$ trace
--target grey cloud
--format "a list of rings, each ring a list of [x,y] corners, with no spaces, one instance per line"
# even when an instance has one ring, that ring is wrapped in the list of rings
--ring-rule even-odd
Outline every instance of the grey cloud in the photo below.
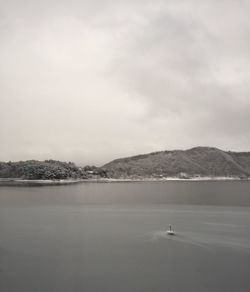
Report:
[[[1,149],[0,160],[37,158],[42,159],[51,157],[56,159],[71,160],[81,163],[93,163],[100,164],[117,157],[170,148],[186,148],[198,145],[207,145],[236,150],[250,150],[250,135],[248,127],[250,120],[250,77],[249,1],[242,0],[204,1],[193,0],[181,1],[147,1],[143,0],[129,1],[77,1],[2,1],[1,3],[0,26],[0,76],[1,120],[0,127]]]
[[[221,5],[217,5],[215,1],[210,1],[211,5],[209,10],[200,9],[203,7],[190,6],[188,12],[183,14],[173,14],[167,9],[153,16],[145,27],[140,36],[129,43],[128,54],[124,57],[118,60],[117,70],[122,74],[121,81],[126,81],[125,88],[137,92],[140,97],[150,103],[149,119],[155,115],[181,114],[188,111],[192,115],[198,114],[194,124],[189,124],[192,120],[186,119],[183,125],[193,126],[195,131],[202,132],[206,124],[206,130],[213,131],[218,135],[222,132],[230,134],[247,134],[247,126],[250,120],[249,93],[250,88],[249,83],[249,54],[245,54],[250,49],[249,36],[249,26],[244,26],[245,22],[250,22],[246,18],[246,14],[242,7],[235,11],[235,4],[228,0]],[[225,19],[228,23],[222,24],[223,14],[218,18],[211,13],[213,8],[219,8],[221,13],[228,11]],[[230,128],[231,121],[234,116],[238,117]],[[209,23],[213,23],[213,28],[209,28]],[[193,13],[193,9],[197,9],[196,14]],[[205,113],[200,117],[199,112]],[[217,30],[213,29],[217,24]]]

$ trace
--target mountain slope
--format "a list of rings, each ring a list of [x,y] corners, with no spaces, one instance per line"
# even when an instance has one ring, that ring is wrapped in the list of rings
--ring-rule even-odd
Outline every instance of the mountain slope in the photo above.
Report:
[[[147,154],[114,160],[102,167],[110,177],[118,178],[125,177],[182,177],[207,176],[246,177],[250,177],[250,152],[227,152],[216,148],[208,147],[197,147],[187,150],[180,150],[156,152]]]

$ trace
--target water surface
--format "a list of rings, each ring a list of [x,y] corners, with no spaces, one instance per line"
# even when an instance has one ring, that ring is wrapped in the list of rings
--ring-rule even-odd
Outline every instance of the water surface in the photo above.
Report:
[[[225,182],[152,182],[130,183],[88,183],[79,185],[42,187],[0,187],[0,292],[24,292],[113,291],[146,291],[250,291],[250,182],[242,181],[235,182],[227,181]],[[167,236],[165,231],[171,222],[177,233],[174,237]]]

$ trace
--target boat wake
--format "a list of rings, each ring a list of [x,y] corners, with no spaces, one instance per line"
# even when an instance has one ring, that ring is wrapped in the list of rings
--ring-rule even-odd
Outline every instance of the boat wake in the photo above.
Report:
[[[234,237],[229,237],[221,236],[217,234],[215,235],[202,233],[186,232],[176,233],[175,236],[169,236],[167,231],[159,230],[148,234],[147,237],[149,241],[157,241],[164,240],[168,242],[172,242],[175,241],[181,243],[193,245],[197,246],[201,248],[210,249],[214,246],[218,246],[237,249],[243,250],[250,253],[250,241],[246,239],[242,238]]]

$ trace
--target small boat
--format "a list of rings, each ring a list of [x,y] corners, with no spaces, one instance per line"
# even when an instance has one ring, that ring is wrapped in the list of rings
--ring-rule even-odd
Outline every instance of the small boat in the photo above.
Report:
[[[167,234],[170,235],[175,235],[175,232],[173,230],[171,225],[169,225],[169,230],[167,230]]]

